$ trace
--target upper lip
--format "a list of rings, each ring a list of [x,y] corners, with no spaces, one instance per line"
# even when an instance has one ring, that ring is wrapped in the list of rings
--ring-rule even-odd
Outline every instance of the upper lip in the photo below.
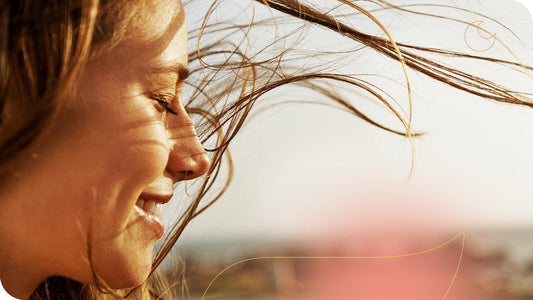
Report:
[[[173,195],[174,194],[164,194],[146,193],[142,193],[139,197],[149,201],[154,201],[154,202],[163,204],[168,203],[171,199]]]

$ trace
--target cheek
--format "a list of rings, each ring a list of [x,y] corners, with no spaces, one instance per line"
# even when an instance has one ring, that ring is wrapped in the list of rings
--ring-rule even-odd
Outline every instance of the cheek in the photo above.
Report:
[[[107,169],[107,177],[111,182],[124,183],[130,185],[137,185],[141,188],[149,184],[162,175],[166,167],[169,155],[168,148],[161,140],[151,139],[147,139],[144,141],[130,141],[123,143],[117,143],[114,149],[107,158],[105,165]]]
[[[93,163],[100,164],[102,168],[101,172],[112,182],[126,181],[133,185],[147,185],[163,174],[169,157],[169,140],[167,130],[154,108],[147,104],[144,98],[140,105],[128,110],[117,112],[107,112],[106,122],[101,122],[95,131],[101,133],[92,142],[91,148],[93,148],[96,155],[92,155]]]
[[[122,229],[129,222],[134,205],[139,195],[151,184],[164,173],[169,156],[166,134],[160,123],[153,123],[148,126],[143,126],[133,130],[122,130],[103,138],[105,141],[97,142],[96,145],[106,143],[99,150],[100,156],[90,156],[91,160],[96,158],[96,161],[84,164],[89,168],[93,166],[98,166],[93,173],[92,179],[93,185],[101,198],[94,203],[103,214],[100,218],[100,225],[105,229],[115,232]]]

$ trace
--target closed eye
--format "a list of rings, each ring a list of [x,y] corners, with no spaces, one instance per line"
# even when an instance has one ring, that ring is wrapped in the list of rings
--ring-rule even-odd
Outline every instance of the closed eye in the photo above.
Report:
[[[170,102],[174,97],[173,95],[159,95],[155,94],[156,95],[152,95],[150,98],[154,100],[166,111],[172,114],[176,115],[178,114],[174,108],[172,108]]]
[[[177,113],[174,109],[170,107],[170,103],[167,102],[163,100],[157,99],[153,99],[155,100],[168,112],[172,114],[177,115]]]

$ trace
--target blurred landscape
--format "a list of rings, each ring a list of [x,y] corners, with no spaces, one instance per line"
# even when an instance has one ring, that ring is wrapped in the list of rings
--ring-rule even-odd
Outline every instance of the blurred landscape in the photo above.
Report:
[[[461,254],[463,236],[440,234],[436,235],[416,235],[411,238],[388,236],[358,238],[352,242],[338,240],[321,243],[299,241],[276,241],[252,242],[244,240],[229,240],[190,244],[179,249],[181,263],[167,264],[164,270],[172,282],[180,282],[174,287],[179,299],[201,299],[209,284],[213,281],[204,299],[388,299],[441,299],[446,293],[453,279]],[[507,299],[511,300],[533,299],[533,228],[494,231],[482,231],[466,233],[463,253],[457,276],[445,299]],[[391,258],[332,258],[337,257],[378,257],[422,252],[433,248],[430,252],[410,256]],[[233,264],[233,265],[214,280],[217,274]],[[179,275],[178,269],[182,270],[185,265],[185,273]]]

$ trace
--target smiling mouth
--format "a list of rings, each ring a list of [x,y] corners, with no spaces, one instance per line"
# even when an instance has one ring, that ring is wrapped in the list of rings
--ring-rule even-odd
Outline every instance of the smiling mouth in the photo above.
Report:
[[[162,237],[164,233],[164,226],[161,221],[162,207],[163,203],[145,199],[141,197],[137,201],[134,207],[134,209],[144,224],[146,224],[155,234],[158,239]]]
[[[144,199],[143,198],[139,198],[136,203],[135,205],[139,208],[141,209],[148,214],[152,215],[152,216],[157,218],[161,218],[163,204],[158,202],[153,201]]]

